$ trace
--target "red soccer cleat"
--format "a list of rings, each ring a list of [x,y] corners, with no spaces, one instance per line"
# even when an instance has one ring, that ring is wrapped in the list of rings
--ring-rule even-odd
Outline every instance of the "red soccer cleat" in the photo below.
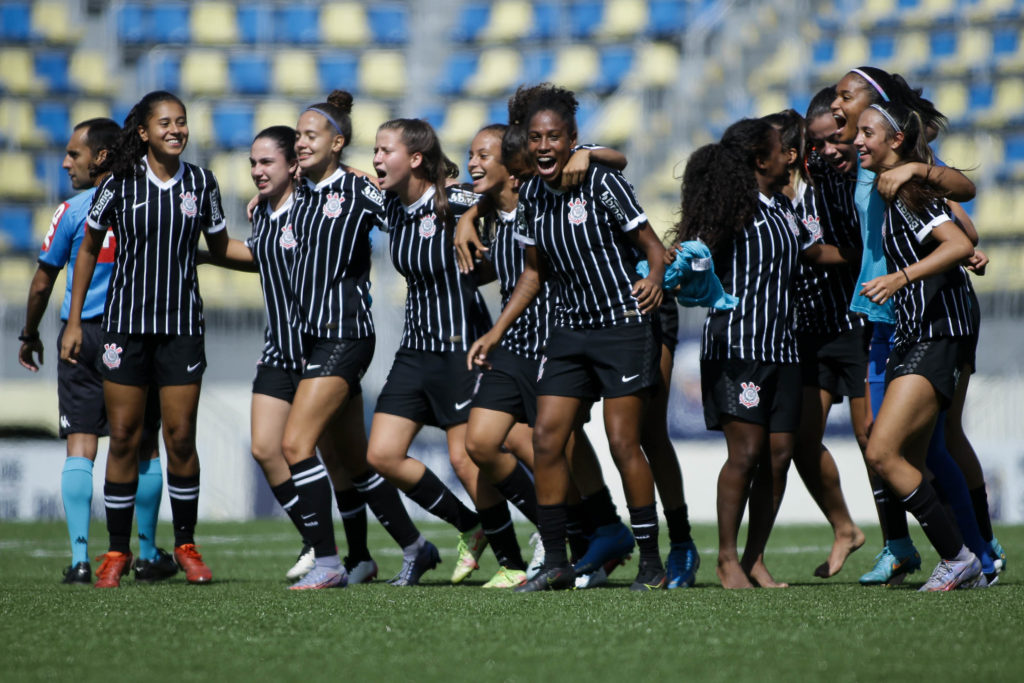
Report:
[[[201,555],[197,550],[194,544],[189,543],[179,546],[174,549],[174,553],[175,559],[180,568],[185,572],[186,579],[189,583],[196,584],[204,584],[209,583],[212,579],[212,572],[203,561]]]
[[[120,586],[120,578],[129,573],[133,557],[130,552],[126,553],[110,551],[95,559],[103,562],[96,573],[97,579],[94,588],[116,588]]]

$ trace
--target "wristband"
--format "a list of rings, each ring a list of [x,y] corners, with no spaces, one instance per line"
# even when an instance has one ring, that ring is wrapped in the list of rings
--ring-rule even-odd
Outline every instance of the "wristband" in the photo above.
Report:
[[[29,343],[39,341],[40,337],[38,330],[31,334],[26,333],[24,327],[18,337],[18,340],[24,343]]]
[[[907,284],[911,284],[911,281],[908,274],[905,269],[901,269],[900,272],[905,276]]]

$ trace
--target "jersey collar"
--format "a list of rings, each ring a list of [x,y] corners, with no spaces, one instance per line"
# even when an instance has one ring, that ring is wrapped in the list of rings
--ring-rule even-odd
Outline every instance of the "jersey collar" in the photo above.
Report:
[[[288,212],[292,206],[294,197],[294,193],[291,193],[284,204],[277,210],[271,213],[271,219],[275,219],[283,214]]]
[[[309,178],[304,178],[306,184],[309,189],[316,191],[318,191],[340,179],[345,173],[344,169],[340,165],[338,169],[328,177],[318,183],[314,183]]]
[[[502,220],[507,222],[513,220],[516,216],[516,210],[509,212],[504,212],[499,209],[498,212],[499,215]]]
[[[768,197],[762,193],[758,191],[758,195],[761,202],[770,207],[775,207],[775,200],[774,196]]]
[[[407,214],[411,215],[421,208],[434,197],[436,190],[434,186],[430,185],[420,198],[410,205],[406,206],[402,205]]]
[[[179,159],[179,166],[176,174],[166,181],[160,180],[153,172],[148,162],[148,156],[142,156],[142,162],[145,166],[148,180],[162,190],[168,189],[178,182],[183,176],[185,168],[185,162]]]

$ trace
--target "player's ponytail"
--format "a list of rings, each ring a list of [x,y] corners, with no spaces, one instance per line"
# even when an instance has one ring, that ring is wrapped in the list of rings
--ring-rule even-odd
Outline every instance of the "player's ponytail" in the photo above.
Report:
[[[881,126],[884,131],[886,141],[893,141],[900,133],[903,139],[895,149],[901,164],[916,162],[932,165],[934,161],[934,156],[928,144],[928,128],[923,117],[915,110],[900,104],[890,103],[872,105],[881,115]],[[901,185],[896,194],[897,198],[913,212],[922,212],[932,202],[945,196],[940,189],[917,178],[912,178]]]
[[[160,102],[169,101],[177,102],[185,112],[185,105],[178,97],[168,91],[153,91],[146,95],[132,107],[125,119],[118,142],[113,152],[113,157],[109,167],[114,176],[126,178],[145,174],[145,166],[142,160],[147,154],[148,146],[139,133],[139,128],[145,126],[151,116],[154,106]]]

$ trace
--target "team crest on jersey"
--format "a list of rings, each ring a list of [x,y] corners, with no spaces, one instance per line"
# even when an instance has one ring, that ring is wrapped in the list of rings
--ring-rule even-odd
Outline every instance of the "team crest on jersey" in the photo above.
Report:
[[[189,217],[194,217],[198,214],[197,199],[195,193],[191,192],[180,193],[181,200],[180,208],[185,215]]]
[[[740,404],[747,408],[752,408],[759,405],[760,399],[759,395],[760,387],[753,382],[741,382],[741,391],[739,395],[739,400]]]
[[[537,380],[539,382],[543,375],[545,366],[547,359],[546,355],[542,355],[539,366]]]
[[[289,223],[281,229],[281,234],[279,240],[279,245],[285,249],[292,249],[297,245],[297,241],[294,235],[292,224]]]
[[[108,344],[104,344],[104,352],[102,356],[103,363],[110,369],[115,369],[121,365],[121,353],[123,352],[123,348],[118,346],[115,342]]]
[[[816,242],[822,239],[822,230],[819,218],[816,216],[806,216],[808,217],[801,219],[812,240]]]
[[[431,238],[436,232],[436,214],[432,213],[423,217],[420,222],[418,230],[420,236],[424,238]]]
[[[346,198],[338,193],[328,193],[326,202],[323,207],[323,214],[328,218],[336,218],[342,213],[342,205]]]
[[[569,200],[569,208],[568,219],[571,225],[580,225],[584,223],[586,219],[586,200],[583,199]]]
[[[799,237],[800,232],[797,224],[796,219],[793,213],[787,210],[785,213],[788,226],[790,230],[793,235]]]

